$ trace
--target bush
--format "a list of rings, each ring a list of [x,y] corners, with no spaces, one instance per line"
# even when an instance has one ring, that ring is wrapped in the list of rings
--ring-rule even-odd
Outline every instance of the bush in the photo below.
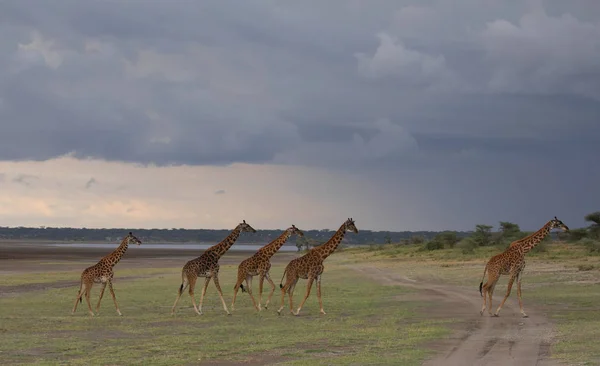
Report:
[[[442,241],[436,240],[432,240],[428,242],[427,242],[424,247],[425,249],[430,251],[444,249],[444,244]]]
[[[421,244],[425,242],[425,238],[422,236],[418,236],[412,236],[410,239],[410,243],[413,244]]]
[[[590,253],[600,253],[600,242],[587,238],[586,239],[580,240],[579,243],[587,248]]]
[[[474,253],[475,248],[478,246],[477,244],[473,239],[469,238],[465,238],[455,245],[462,250],[460,251],[464,254],[470,254]]]

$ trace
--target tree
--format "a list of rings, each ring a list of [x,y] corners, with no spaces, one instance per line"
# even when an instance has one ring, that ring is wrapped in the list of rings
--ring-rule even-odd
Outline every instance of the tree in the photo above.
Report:
[[[600,211],[598,211],[586,215],[584,219],[588,222],[592,222],[596,225],[600,225]]]
[[[457,236],[457,233],[453,231],[446,231],[436,235],[432,240],[441,243],[442,247],[453,248],[455,245],[459,240]]]
[[[478,224],[475,231],[471,237],[478,246],[486,246],[490,245],[491,241],[491,236],[492,236],[491,232],[492,226],[488,225],[480,224]]]
[[[509,222],[500,221],[500,228],[499,228],[502,233],[503,237],[510,237],[521,234],[520,233],[520,228],[518,224],[516,224]]]
[[[588,227],[590,237],[597,239],[600,238],[600,211],[598,211],[586,215],[585,217],[585,221],[594,223]]]

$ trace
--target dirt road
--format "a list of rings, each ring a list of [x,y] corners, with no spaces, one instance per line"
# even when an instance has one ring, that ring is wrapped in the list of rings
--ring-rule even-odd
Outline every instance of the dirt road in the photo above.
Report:
[[[475,285],[473,289],[466,289],[454,286],[419,282],[401,275],[390,273],[373,266],[360,266],[357,270],[385,284],[404,286],[420,290],[418,296],[433,305],[425,309],[433,319],[446,318],[457,319],[458,328],[451,338],[433,346],[439,351],[438,356],[422,364],[429,366],[439,365],[450,366],[484,365],[495,366],[553,366],[559,363],[549,359],[550,345],[552,341],[552,326],[543,315],[537,313],[525,303],[529,318],[522,318],[512,296],[516,296],[515,289],[504,306],[499,317],[491,317],[485,313],[481,317],[479,311],[483,302]],[[497,288],[494,298],[494,309],[498,306],[504,293],[500,294]]]

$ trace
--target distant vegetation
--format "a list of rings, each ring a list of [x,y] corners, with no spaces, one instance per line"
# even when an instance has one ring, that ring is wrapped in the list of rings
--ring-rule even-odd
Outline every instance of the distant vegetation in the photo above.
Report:
[[[397,244],[417,244],[419,241],[423,243],[422,250],[434,250],[452,248],[456,247],[461,249],[464,254],[472,253],[478,247],[495,246],[501,249],[505,249],[511,242],[524,237],[534,232],[521,231],[519,225],[511,222],[500,221],[497,231],[493,232],[491,225],[480,224],[476,225],[475,230],[468,235],[461,238],[456,233],[451,231],[438,233],[429,240],[417,237],[402,240]],[[571,228],[568,233],[557,231],[548,236],[539,244],[533,250],[533,252],[542,252],[546,251],[546,244],[554,239],[561,241],[576,243],[586,246],[590,253],[600,253],[600,211],[588,214],[584,217],[585,221],[591,224],[583,228]]]
[[[497,231],[492,231],[493,226],[485,224],[477,224],[473,231],[419,231],[415,232],[407,231],[398,232],[361,230],[358,234],[346,235],[342,245],[369,245],[372,250],[386,245],[421,245],[423,250],[427,251],[452,248],[458,248],[465,254],[471,253],[478,247],[494,246],[504,249],[513,241],[533,233],[521,230],[518,224],[506,221],[500,221]],[[128,231],[132,231],[145,242],[218,242],[228,235],[231,230],[193,229],[114,229],[64,228],[42,227],[37,228],[17,227],[0,227],[0,240],[33,240],[95,242],[116,242]],[[585,215],[585,220],[591,225],[581,228],[571,228],[570,233],[554,232],[535,248],[533,252],[542,252],[546,250],[545,244],[553,239],[570,242],[576,242],[585,246],[592,252],[600,252],[600,211]],[[290,237],[289,243],[297,246],[298,250],[305,250],[323,243],[333,235],[334,231],[326,230],[305,230],[305,238]],[[241,243],[266,243],[280,235],[283,229],[259,230],[254,234],[244,234]]]
[[[100,229],[80,228],[65,228],[43,227],[34,228],[24,227],[0,227],[0,240],[36,240],[59,241],[96,242],[114,242],[123,237],[124,233],[131,231],[144,242],[217,242],[223,239],[230,233],[231,229],[224,230],[200,229],[145,229],[125,228],[121,229],[107,228]],[[399,242],[405,240],[415,241],[431,239],[439,233],[432,231],[423,231],[413,232],[407,231],[399,232],[360,230],[359,234],[346,235],[343,244],[350,245]],[[290,238],[289,242],[303,249],[318,245],[326,241],[333,235],[334,231],[330,230],[304,230],[305,238],[296,241],[295,237]],[[254,234],[243,234],[239,241],[245,243],[265,243],[275,238],[281,234],[283,229],[275,229],[271,230],[259,230]],[[462,238],[468,236],[470,232],[457,232],[456,236]]]

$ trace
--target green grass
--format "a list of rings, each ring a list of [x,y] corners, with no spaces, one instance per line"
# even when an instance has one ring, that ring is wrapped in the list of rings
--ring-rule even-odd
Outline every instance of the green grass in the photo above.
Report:
[[[50,283],[60,281],[80,281],[81,272],[87,267],[84,267],[79,270],[68,271],[46,272],[26,273],[3,275],[0,276],[0,286],[8,286],[23,285],[37,283]],[[119,277],[149,276],[160,273],[164,273],[166,271],[171,271],[171,269],[157,268],[147,269],[149,268],[116,268],[115,271],[116,280],[117,282]],[[179,269],[179,273],[181,273],[181,269]]]
[[[556,341],[551,348],[552,356],[569,364],[588,365],[600,365],[600,345],[597,341],[600,336],[600,319],[598,315],[600,300],[600,256],[592,254],[582,245],[560,243],[547,245],[549,251],[541,253],[528,253],[526,266],[523,279],[523,297],[526,309],[544,312],[556,326]],[[491,256],[501,252],[501,248],[488,247],[475,249],[474,253],[464,255],[459,248],[430,251],[421,251],[419,246],[402,246],[387,245],[375,250],[368,248],[353,249],[346,251],[346,258],[341,260],[342,263],[370,262],[389,271],[401,273],[410,277],[426,281],[434,281],[476,289],[481,280],[485,264]],[[503,294],[506,290],[507,276],[502,276],[495,293]],[[511,298],[516,299],[516,291],[513,286]]]
[[[225,314],[213,284],[209,286],[203,308],[204,316],[194,314],[188,294],[183,295],[174,317],[169,314],[180,282],[180,268],[164,269],[118,269],[115,289],[123,317],[117,317],[109,292],[105,292],[99,317],[88,317],[85,299],[74,316],[70,314],[77,291],[76,287],[17,294],[12,297],[0,298],[0,364],[22,363],[33,364],[147,364],[160,365],[197,363],[201,360],[259,361],[289,365],[340,364],[390,364],[419,365],[430,354],[424,343],[447,335],[449,331],[444,322],[414,320],[421,306],[418,302],[398,300],[398,295],[410,291],[396,286],[382,286],[359,276],[349,268],[332,263],[327,266],[323,279],[324,305],[328,315],[320,316],[315,287],[298,318],[289,314],[287,301],[281,317],[276,314],[280,299],[278,288],[269,309],[260,313],[255,313],[248,295],[240,292],[236,301],[236,310],[231,317]],[[232,297],[234,266],[221,266],[220,281],[229,308]],[[5,284],[40,282],[38,276],[0,276]],[[295,307],[304,295],[306,281],[301,281],[295,290]],[[118,277],[133,275],[156,275],[152,278],[118,281]],[[53,280],[78,279],[65,273],[48,273]],[[96,285],[91,297],[94,310],[100,288]],[[202,281],[196,287],[197,301],[201,291]],[[259,285],[254,280],[255,296]]]

